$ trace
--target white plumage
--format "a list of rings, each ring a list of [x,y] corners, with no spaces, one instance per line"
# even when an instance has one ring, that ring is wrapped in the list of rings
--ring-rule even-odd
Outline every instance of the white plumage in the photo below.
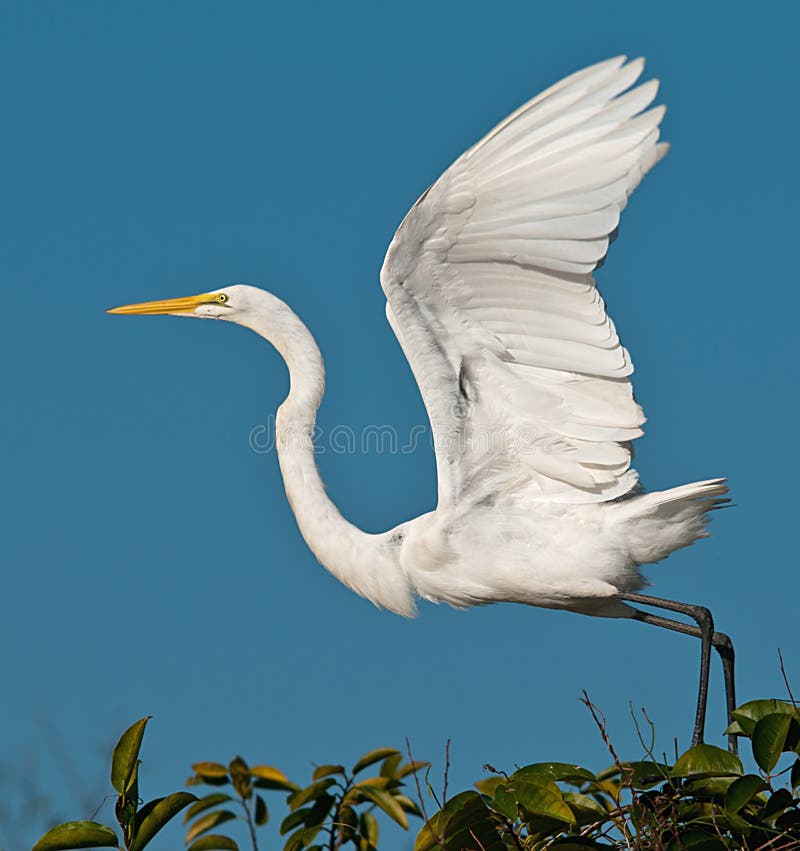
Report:
[[[721,478],[656,493],[636,494],[637,474],[631,467],[631,441],[641,435],[644,417],[629,384],[633,367],[596,288],[593,273],[604,258],[630,193],[668,148],[657,142],[663,107],[649,108],[658,90],[655,80],[634,88],[644,63],[618,57],[571,75],[524,105],[460,157],[415,204],[393,238],[380,275],[389,319],[412,368],[427,407],[435,439],[438,485],[438,509],[380,535],[366,534],[343,519],[326,494],[316,467],[311,436],[324,385],[322,358],[308,330],[284,303],[260,289],[239,285],[193,297],[116,308],[119,313],[171,313],[229,320],[255,330],[277,346],[291,372],[291,390],[278,416],[278,450],[287,493],[305,539],[324,566],[355,591],[391,611],[412,615],[415,595],[461,607],[507,600],[606,616],[631,616],[636,611],[617,598],[644,586],[639,565],[656,561],[704,534],[705,514],[727,490]]]

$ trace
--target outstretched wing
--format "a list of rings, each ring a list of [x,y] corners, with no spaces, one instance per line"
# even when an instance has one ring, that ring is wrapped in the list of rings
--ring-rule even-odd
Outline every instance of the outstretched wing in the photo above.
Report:
[[[380,273],[387,300],[387,315],[414,372],[432,423],[437,459],[440,506],[518,496],[557,502],[607,501],[630,491],[638,479],[631,463],[630,441],[642,434],[643,415],[628,380],[633,368],[592,278],[617,230],[620,213],[642,176],[668,149],[657,141],[664,108],[647,109],[657,93],[656,80],[630,89],[642,72],[644,61],[619,57],[577,72],[526,103],[460,157],[415,204],[394,236]]]

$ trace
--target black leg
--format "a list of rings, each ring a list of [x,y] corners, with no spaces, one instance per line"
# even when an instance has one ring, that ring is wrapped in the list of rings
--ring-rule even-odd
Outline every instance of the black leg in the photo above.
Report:
[[[719,637],[719,644],[715,640],[714,645],[722,661],[728,721],[729,726],[734,723],[733,711],[736,709],[735,678],[734,672],[735,656],[732,641],[728,636],[722,633],[715,633],[715,637]],[[728,734],[728,750],[734,754],[738,754],[738,741],[735,734]]]
[[[729,719],[735,704],[733,676],[733,647],[728,637],[714,631],[713,619],[709,610],[704,607],[672,601],[641,594],[620,594],[619,599],[664,609],[684,614],[695,620],[698,626],[694,628],[666,619],[639,612],[633,617],[637,619],[677,631],[701,637],[701,665],[697,707],[692,743],[695,745],[703,741],[709,680],[710,656],[712,644],[716,647],[722,659],[725,675],[726,699]],[[735,749],[735,738],[729,737],[729,750],[732,742]]]
[[[723,670],[726,698],[728,724],[733,723],[733,711],[736,707],[734,669],[734,654],[732,642],[728,636],[722,633],[714,632],[712,636],[712,644],[717,651],[721,659]],[[632,618],[684,634],[696,637],[701,637],[701,633],[698,627],[669,619],[638,610]],[[728,734],[728,749],[732,754],[738,755],[738,742],[735,734]]]

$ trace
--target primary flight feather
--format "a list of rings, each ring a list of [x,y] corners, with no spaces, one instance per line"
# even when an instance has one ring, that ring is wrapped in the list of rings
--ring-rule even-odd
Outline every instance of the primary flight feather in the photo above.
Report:
[[[202,295],[115,308],[115,313],[168,313],[228,320],[250,328],[272,342],[287,362],[292,386],[277,418],[277,445],[286,491],[303,536],[322,564],[345,584],[374,603],[406,616],[414,614],[414,596],[461,606],[509,601],[603,616],[646,618],[622,599],[653,602],[635,593],[646,584],[639,569],[704,536],[706,512],[720,504],[727,489],[719,478],[652,493],[637,492],[637,474],[631,467],[631,441],[641,435],[644,417],[631,388],[632,364],[601,299],[592,275],[604,259],[627,200],[644,175],[668,150],[657,141],[664,107],[650,107],[658,91],[655,80],[634,87],[644,63],[616,57],[567,77],[518,109],[460,157],[412,207],[391,242],[381,272],[387,316],[417,379],[433,429],[438,479],[438,508],[380,535],[367,534],[345,520],[327,496],[317,470],[311,437],[324,386],[323,360],[309,330],[282,301],[260,289],[240,284]],[[667,620],[662,626],[700,635],[720,649],[720,634]]]

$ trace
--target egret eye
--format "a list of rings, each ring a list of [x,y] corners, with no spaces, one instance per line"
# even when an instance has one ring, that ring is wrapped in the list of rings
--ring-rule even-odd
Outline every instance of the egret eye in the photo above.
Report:
[[[217,302],[223,304],[227,303],[229,298],[227,294],[223,293],[219,293],[216,298]]]

